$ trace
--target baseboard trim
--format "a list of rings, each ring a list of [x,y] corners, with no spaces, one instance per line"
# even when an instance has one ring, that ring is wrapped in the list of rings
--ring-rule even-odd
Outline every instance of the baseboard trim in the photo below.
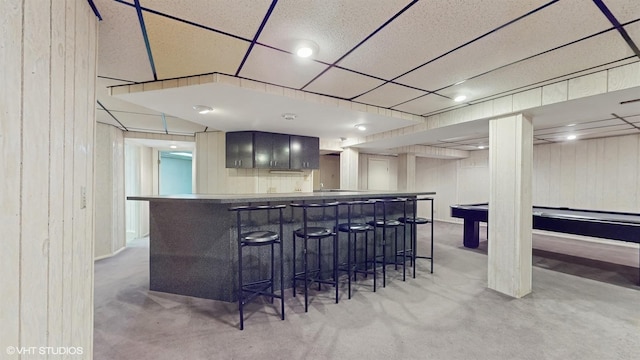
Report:
[[[121,247],[121,248],[110,254],[104,255],[97,257],[94,258],[94,262],[100,260],[112,257],[118,254],[125,249],[126,249],[126,246]]]

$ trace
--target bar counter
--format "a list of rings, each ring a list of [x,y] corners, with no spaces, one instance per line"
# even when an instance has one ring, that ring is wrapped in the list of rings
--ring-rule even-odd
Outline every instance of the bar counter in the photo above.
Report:
[[[288,204],[294,202],[313,202],[359,200],[402,197],[411,198],[435,195],[435,192],[369,191],[332,191],[252,194],[200,194],[153,196],[129,196],[128,200],[148,201],[150,214],[150,290],[231,302],[236,300],[237,280],[237,233],[235,212],[228,211],[229,207],[245,204]],[[300,214],[287,206],[282,237],[284,246],[285,268],[285,287],[289,289],[292,269],[292,232],[301,226]],[[278,232],[277,211],[269,212],[255,213],[253,218],[245,219],[247,227],[242,230],[267,229]],[[244,261],[247,277],[256,279],[262,277],[269,272],[268,251]],[[332,229],[336,219],[318,214],[308,226],[325,226]],[[346,212],[341,206],[339,219],[344,220]],[[341,239],[346,240],[346,234],[340,234]],[[343,257],[344,251],[340,251],[339,256]]]

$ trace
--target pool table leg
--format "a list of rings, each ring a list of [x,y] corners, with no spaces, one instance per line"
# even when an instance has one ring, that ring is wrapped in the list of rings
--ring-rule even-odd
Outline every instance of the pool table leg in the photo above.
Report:
[[[466,218],[464,221],[464,232],[463,243],[465,247],[472,248],[477,248],[479,245],[479,221],[467,220]]]

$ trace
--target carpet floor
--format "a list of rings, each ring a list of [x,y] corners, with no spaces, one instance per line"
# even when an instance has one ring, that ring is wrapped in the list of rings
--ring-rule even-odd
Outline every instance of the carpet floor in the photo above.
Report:
[[[418,260],[417,277],[403,282],[401,276],[389,266],[387,286],[373,293],[370,278],[356,282],[351,300],[346,297],[346,284],[341,287],[340,302],[335,305],[331,291],[312,292],[309,313],[304,312],[303,296],[292,297],[291,288],[286,291],[285,307],[286,321],[280,321],[278,299],[272,304],[260,301],[246,306],[245,331],[238,330],[237,304],[157,292],[148,290],[149,272],[148,239],[137,239],[116,256],[95,262],[94,359],[406,359],[640,359],[640,287],[638,283],[638,246],[610,246],[543,235],[534,235],[533,292],[521,299],[514,299],[486,288],[487,274],[486,236],[477,250],[462,247],[462,225],[435,222],[435,266],[433,274],[429,273],[429,260]],[[419,249],[429,249],[428,225],[419,230]]]

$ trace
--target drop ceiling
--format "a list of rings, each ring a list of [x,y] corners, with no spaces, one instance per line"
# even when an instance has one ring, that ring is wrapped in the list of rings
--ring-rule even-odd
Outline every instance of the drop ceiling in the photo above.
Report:
[[[640,61],[640,0],[461,0],[457,1],[339,0],[93,0],[101,17],[98,60],[98,120],[128,130],[188,135],[200,131],[249,129],[286,132],[333,138],[373,134],[415,124],[415,115],[426,116],[584,74]],[[565,141],[567,129],[582,138],[639,134],[640,103],[621,106],[618,102],[640,97],[639,88],[578,101],[569,101],[533,111],[536,143]],[[406,113],[393,117],[344,110],[298,99],[216,84],[161,90],[152,96],[110,97],[106,87],[217,73],[335,99]],[[471,151],[489,140],[485,122],[417,135],[411,143]],[[301,59],[292,54],[299,40],[313,41],[319,49],[310,59]],[[203,116],[190,109],[195,104],[211,105],[217,112]],[[352,127],[359,122],[370,125],[362,135]],[[282,120],[282,113],[297,113],[295,122]],[[394,146],[393,140],[372,145],[381,149]],[[462,104],[452,99],[460,94],[468,97]]]

